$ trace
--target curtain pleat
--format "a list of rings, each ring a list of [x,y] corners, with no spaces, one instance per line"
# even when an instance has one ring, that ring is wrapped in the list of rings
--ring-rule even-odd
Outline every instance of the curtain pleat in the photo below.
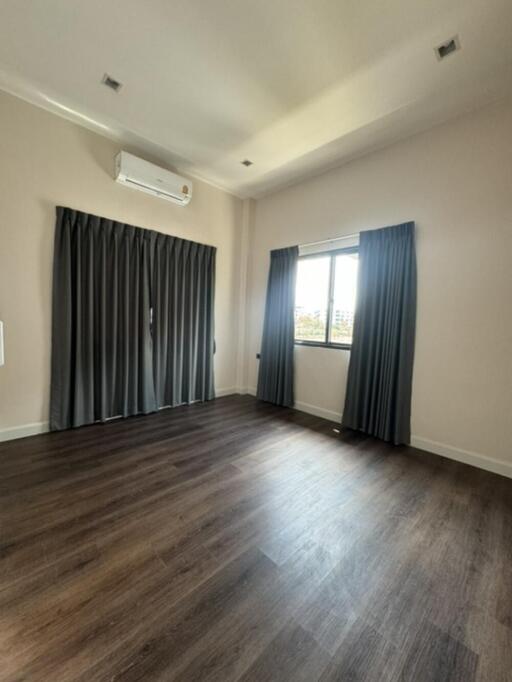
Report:
[[[353,338],[342,424],[396,444],[410,442],[410,413],[414,351],[416,310],[416,267],[414,222],[381,229],[362,232],[360,236],[358,288]]]
[[[215,264],[215,248],[195,243],[58,206],[55,239],[53,286],[52,356],[50,426],[53,431],[117,417],[152,412],[160,407],[213,398],[213,319]]]
[[[259,399],[283,406],[294,406],[294,322],[295,290],[298,256],[298,246],[272,251],[268,280],[264,324],[258,380],[257,395]]]

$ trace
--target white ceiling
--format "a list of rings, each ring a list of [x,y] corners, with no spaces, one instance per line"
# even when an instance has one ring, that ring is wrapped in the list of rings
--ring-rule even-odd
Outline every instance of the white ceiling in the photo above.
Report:
[[[201,177],[240,196],[257,196],[411,134],[512,91],[512,0],[143,0],[0,0],[0,87],[94,129],[135,146],[185,173]],[[433,47],[458,33],[463,48],[440,63],[436,58]],[[118,95],[100,83],[105,71],[124,84]],[[255,164],[247,169],[240,162],[247,157]]]

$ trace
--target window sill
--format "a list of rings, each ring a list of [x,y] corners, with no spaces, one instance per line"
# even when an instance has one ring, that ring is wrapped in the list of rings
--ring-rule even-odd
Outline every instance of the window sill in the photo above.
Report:
[[[309,341],[295,340],[294,343],[296,345],[314,347],[326,348],[342,350],[351,350],[351,344],[347,344],[329,343],[323,342]]]

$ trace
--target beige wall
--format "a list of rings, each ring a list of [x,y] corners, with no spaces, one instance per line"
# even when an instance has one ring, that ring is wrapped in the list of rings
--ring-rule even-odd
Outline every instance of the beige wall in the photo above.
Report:
[[[510,100],[463,117],[297,185],[258,200],[251,246],[250,280],[248,290],[248,385],[254,389],[258,377],[255,355],[259,349],[269,257],[271,249],[411,220],[417,222],[418,294],[417,336],[413,390],[412,429],[417,445],[470,461],[474,453],[512,464],[512,178],[512,104]],[[296,351],[296,398],[300,406],[306,404],[334,414],[342,411],[348,358],[347,351],[298,347]]]
[[[120,145],[4,93],[0,93],[0,318],[4,321],[6,365],[0,368],[0,431],[28,424],[47,421],[50,370],[51,274],[55,206],[59,204],[217,246],[216,332],[217,350],[215,366],[217,389],[230,389],[236,385],[237,292],[239,271],[237,253],[241,201],[202,182],[194,181],[194,197],[188,207],[181,207],[116,184],[112,178],[113,161]]]
[[[412,219],[417,223],[419,293],[416,356],[413,391],[413,431],[417,445],[477,464],[486,456],[504,464],[488,461],[486,467],[512,474],[512,421],[509,416],[512,390],[512,108],[510,100],[466,116],[265,198],[244,204],[228,194],[196,180],[192,203],[185,209],[113,183],[112,166],[119,144],[0,92],[0,317],[5,323],[6,366],[0,368],[0,438],[25,425],[47,421],[50,360],[51,272],[55,204],[60,204],[218,246],[216,325],[217,330],[216,389],[255,388],[269,254],[270,249],[354,232]],[[296,382],[298,407],[336,418],[342,408],[349,355],[346,351],[302,347],[296,350]]]

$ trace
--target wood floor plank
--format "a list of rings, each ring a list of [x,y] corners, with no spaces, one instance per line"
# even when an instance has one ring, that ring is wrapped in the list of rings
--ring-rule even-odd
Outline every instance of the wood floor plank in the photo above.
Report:
[[[251,666],[240,678],[241,682],[273,682],[277,680],[281,682],[311,682],[318,679],[322,672],[330,662],[330,656],[323,650],[318,645],[310,634],[292,621],[283,628]]]
[[[350,629],[324,672],[319,679],[323,682],[396,682],[399,678],[400,669],[402,665],[402,659],[401,652],[369,625],[359,618]],[[409,682],[420,682],[420,678],[412,677],[404,677]]]
[[[188,665],[195,644],[208,637],[213,629],[221,632],[228,626],[234,627],[233,621],[237,616],[241,618],[257,604],[260,594],[276,575],[276,566],[258,550],[250,550],[226,566],[224,570],[215,573],[186,599],[182,599],[171,608],[166,603],[162,603],[156,613],[142,621],[137,629],[103,661],[87,672],[83,679],[91,682],[105,679],[106,671],[110,670],[114,660],[119,671],[112,679],[125,681],[157,679],[167,680],[176,679],[177,672]],[[215,662],[222,663],[216,656],[216,651],[210,651],[212,659],[204,659],[197,662],[201,667],[215,669]]]
[[[512,481],[408,447],[396,448],[354,432],[333,433],[333,424],[314,416],[256,401],[251,396],[230,396],[218,400],[109,423],[0,443],[0,682],[131,682],[293,680],[509,682],[512,660]]]
[[[426,623],[418,632],[401,672],[401,680],[414,680],[418,682],[473,682],[476,678],[478,663],[478,655],[438,628]]]

